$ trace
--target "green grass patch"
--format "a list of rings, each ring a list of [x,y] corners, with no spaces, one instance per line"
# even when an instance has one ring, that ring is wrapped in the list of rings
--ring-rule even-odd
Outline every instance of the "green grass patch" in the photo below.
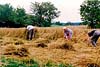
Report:
[[[63,64],[65,63],[56,64],[50,61],[47,61],[49,62],[42,64],[44,65],[41,65],[36,61],[34,59],[24,60],[18,60],[13,58],[9,58],[1,57],[1,61],[2,65],[1,63],[0,67],[75,67],[70,64]]]

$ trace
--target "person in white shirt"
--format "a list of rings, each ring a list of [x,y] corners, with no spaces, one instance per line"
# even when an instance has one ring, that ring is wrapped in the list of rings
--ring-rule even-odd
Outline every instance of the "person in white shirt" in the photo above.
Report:
[[[34,29],[35,31],[35,27],[31,25],[28,25],[27,28],[27,40],[32,40],[33,36],[34,38],[35,33]]]
[[[68,39],[66,40],[71,40],[72,39],[73,31],[70,29],[66,27],[63,27],[64,34],[64,38]]]

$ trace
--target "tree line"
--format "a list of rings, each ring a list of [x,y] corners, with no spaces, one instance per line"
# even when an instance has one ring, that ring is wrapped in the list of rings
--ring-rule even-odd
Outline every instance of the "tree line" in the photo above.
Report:
[[[31,13],[29,14],[26,13],[25,9],[20,7],[15,8],[14,9],[12,5],[8,4],[1,5],[0,3],[0,27],[23,27],[30,24],[41,27],[46,27],[51,26],[51,21],[57,17],[59,16],[60,12],[61,11],[57,11],[59,10],[50,2],[44,2],[40,3],[36,2],[35,3],[31,3]]]
[[[31,13],[29,14],[26,13],[25,9],[20,7],[15,8],[14,9],[12,5],[8,4],[1,5],[0,3],[0,27],[22,27],[27,25],[30,24],[41,27],[47,27],[51,26],[52,23],[50,22],[54,19],[58,17],[59,17],[60,13],[60,11],[50,2],[44,2],[40,3],[38,2],[34,2],[36,3],[31,3],[30,9],[31,7]],[[80,12],[81,18],[83,22],[83,23],[80,24],[88,25],[88,27],[93,28],[100,28],[100,1],[98,0],[85,0],[80,6]],[[56,24],[60,24],[62,23],[58,23]]]

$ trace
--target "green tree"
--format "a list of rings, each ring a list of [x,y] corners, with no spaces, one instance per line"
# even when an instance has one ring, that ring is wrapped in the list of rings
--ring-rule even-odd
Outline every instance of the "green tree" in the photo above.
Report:
[[[26,25],[27,24],[32,24],[33,20],[31,19],[35,18],[31,15],[26,14],[26,12],[24,8],[15,8],[17,9],[13,8],[10,4],[3,4],[5,5],[0,5],[0,27],[21,27]]]
[[[100,23],[97,22],[100,22],[100,1],[98,0],[85,0],[80,6],[80,15],[82,16],[82,20],[87,23],[88,21],[88,26],[92,28],[95,28],[96,26],[96,25],[100,24]]]
[[[21,25],[22,27],[25,23],[26,17],[27,16],[25,12],[25,9],[23,8],[17,8],[15,11],[15,17],[16,15],[15,19],[15,23]]]
[[[26,12],[24,8],[18,8],[14,9],[14,10],[12,14],[11,19],[14,23],[16,25],[13,27],[17,27],[15,26],[20,27],[27,25],[32,24],[33,20],[32,20],[34,17],[32,15],[26,14]]]
[[[31,8],[33,15],[37,18],[34,18],[38,20],[36,22],[38,26],[42,26],[46,27],[51,25],[52,18],[53,19],[54,19],[59,16],[60,11],[58,11],[58,9],[52,4],[50,3],[52,2],[44,2],[40,3],[37,2],[33,3],[32,2]]]
[[[33,25],[33,22],[34,16],[30,15],[27,14],[24,18],[24,22],[25,20],[24,25],[28,24],[26,25]]]
[[[10,19],[11,15],[12,16],[13,11],[13,7],[9,4],[4,4],[6,5],[0,5],[0,27],[2,23],[3,25],[3,21],[7,26],[9,25],[11,20]]]

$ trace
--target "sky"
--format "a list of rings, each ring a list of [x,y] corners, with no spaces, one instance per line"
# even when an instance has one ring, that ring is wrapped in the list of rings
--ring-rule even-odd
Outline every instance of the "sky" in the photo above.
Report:
[[[52,5],[53,3],[55,7],[58,8],[59,11],[61,11],[60,16],[58,18],[54,19],[55,21],[68,22],[80,22],[81,21],[80,17],[81,19],[80,12],[80,5],[85,1],[83,0],[0,0],[0,4],[4,4],[9,3],[15,8],[20,7],[26,8],[24,9],[28,12],[26,13],[30,13],[30,6],[32,1],[32,3],[37,2],[41,2],[39,3],[44,2],[48,2],[48,1],[52,3]]]

